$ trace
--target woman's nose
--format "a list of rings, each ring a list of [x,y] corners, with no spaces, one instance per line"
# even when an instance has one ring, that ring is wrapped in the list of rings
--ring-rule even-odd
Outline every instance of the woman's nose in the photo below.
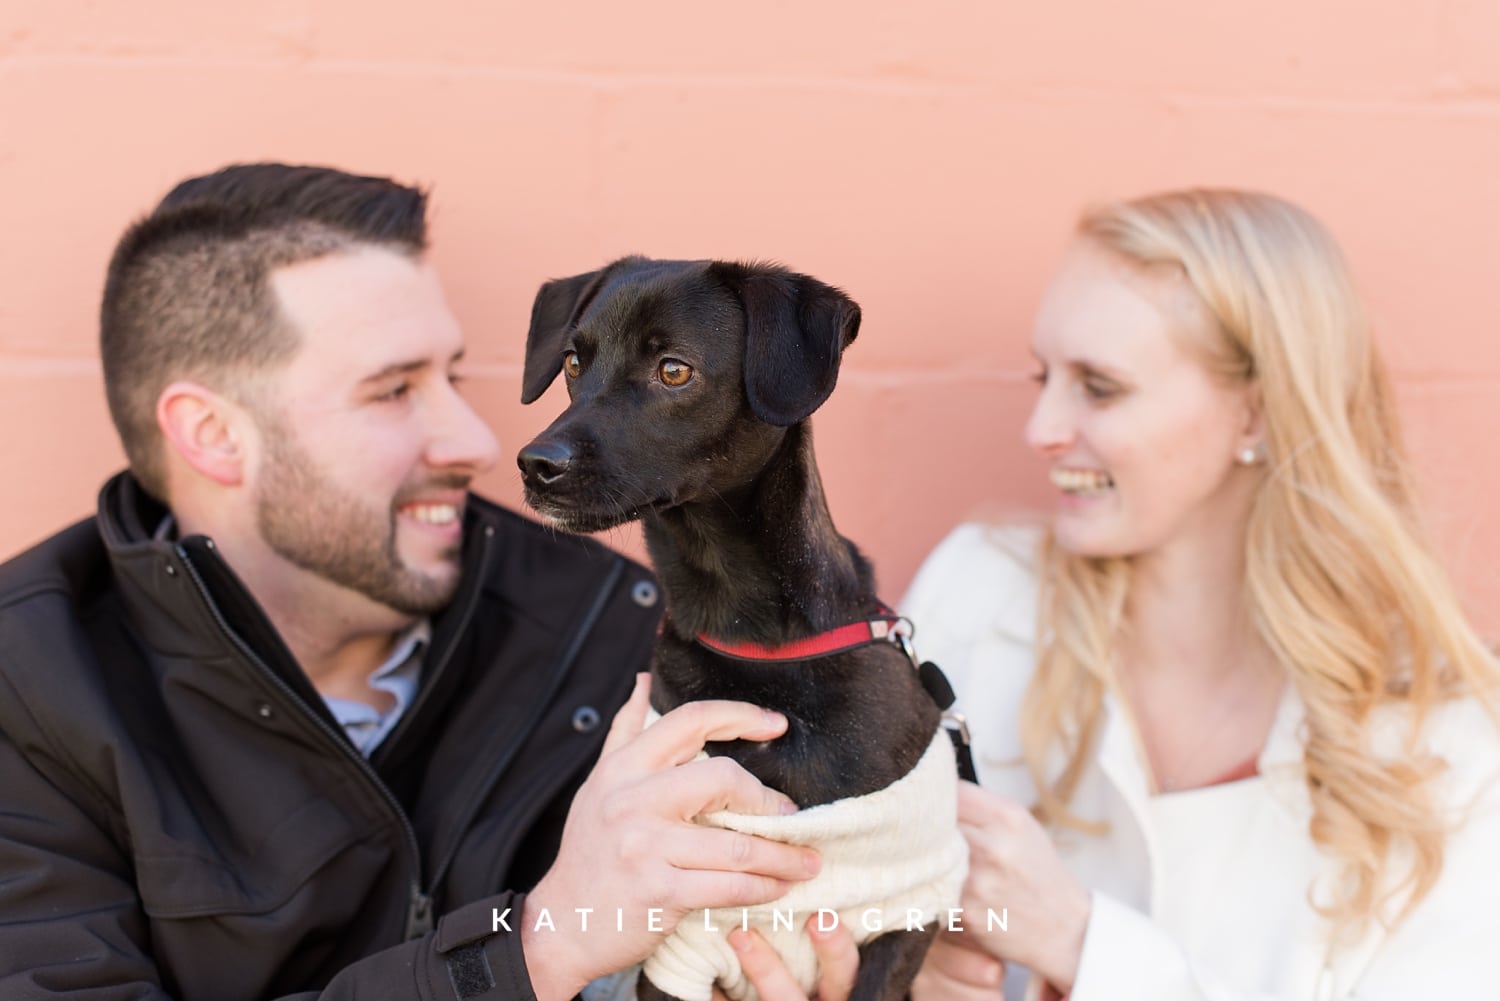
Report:
[[[1071,446],[1075,433],[1068,408],[1060,393],[1044,384],[1025,426],[1024,437],[1027,445],[1042,456],[1051,455],[1065,450]]]

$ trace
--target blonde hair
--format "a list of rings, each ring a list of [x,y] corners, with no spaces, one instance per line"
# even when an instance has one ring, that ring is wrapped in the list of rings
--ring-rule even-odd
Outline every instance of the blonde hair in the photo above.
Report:
[[[1245,540],[1246,594],[1251,620],[1280,662],[1306,708],[1304,764],[1312,809],[1309,835],[1340,862],[1343,876],[1337,898],[1320,905],[1337,940],[1356,936],[1400,898],[1399,920],[1431,889],[1441,870],[1446,829],[1431,809],[1430,782],[1440,765],[1417,749],[1427,711],[1437,702],[1464,693],[1479,693],[1493,714],[1496,662],[1467,621],[1455,592],[1424,537],[1388,380],[1342,255],[1327,231],[1304,210],[1272,196],[1238,191],[1191,189],[1098,208],[1082,217],[1077,234],[1141,267],[1176,269],[1196,293],[1218,328],[1212,342],[1198,345],[1210,370],[1224,379],[1258,383],[1263,405],[1267,471],[1255,497]],[[1022,716],[1022,745],[1039,793],[1038,814],[1047,822],[1084,829],[1097,828],[1068,807],[1095,738],[1130,583],[1129,560],[1084,557],[1064,552],[1049,537],[1044,545],[1039,661]],[[1410,709],[1403,754],[1377,758],[1370,741],[1373,712],[1394,703]],[[1066,768],[1050,777],[1044,763],[1061,746]]]

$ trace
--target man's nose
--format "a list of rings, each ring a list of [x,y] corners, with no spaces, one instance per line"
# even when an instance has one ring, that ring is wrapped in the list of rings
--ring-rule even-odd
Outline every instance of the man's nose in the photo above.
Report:
[[[465,467],[477,475],[493,467],[500,459],[500,445],[490,428],[466,400],[450,385],[438,409],[427,456],[429,464],[435,467]]]

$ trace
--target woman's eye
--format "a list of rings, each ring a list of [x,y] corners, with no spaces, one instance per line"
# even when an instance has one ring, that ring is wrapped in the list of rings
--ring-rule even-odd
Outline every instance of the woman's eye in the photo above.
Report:
[[[1112,398],[1117,394],[1118,389],[1114,384],[1093,379],[1085,379],[1082,384],[1086,395],[1093,400],[1100,401]]]
[[[563,360],[563,370],[568,378],[577,378],[581,373],[582,368],[580,359],[577,351],[570,350],[565,353]]]
[[[674,359],[665,359],[658,365],[658,377],[663,384],[674,388],[683,386],[690,381],[693,376],[693,367]]]

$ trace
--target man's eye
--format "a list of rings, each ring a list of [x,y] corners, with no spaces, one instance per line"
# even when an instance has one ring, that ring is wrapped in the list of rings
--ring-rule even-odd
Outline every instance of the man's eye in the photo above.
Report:
[[[1031,373],[1030,380],[1036,384],[1044,386],[1047,380],[1048,374],[1044,368]]]
[[[577,378],[581,373],[582,367],[578,352],[570,349],[563,357],[563,370],[568,378]]]
[[[693,368],[685,363],[671,358],[660,361],[658,368],[658,377],[663,384],[673,388],[681,387],[686,384],[692,379],[694,372]]]
[[[402,382],[376,397],[377,401],[396,401],[405,397],[411,391],[411,384],[408,382]]]

